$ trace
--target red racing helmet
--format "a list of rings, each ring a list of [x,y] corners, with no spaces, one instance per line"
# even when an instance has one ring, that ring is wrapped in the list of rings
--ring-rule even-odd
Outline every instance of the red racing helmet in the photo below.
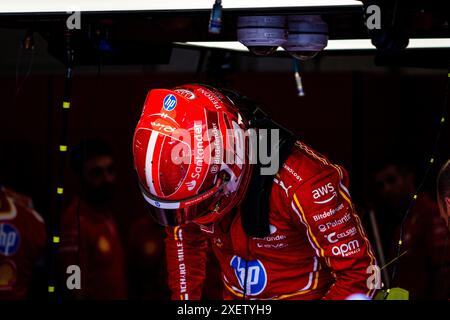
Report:
[[[217,220],[240,203],[246,190],[252,169],[248,161],[249,147],[246,131],[249,124],[230,99],[212,87],[193,84],[188,84],[170,90],[162,89],[154,89],[148,93],[140,119],[135,130],[133,141],[134,163],[142,193],[146,201],[154,207],[152,213],[157,222],[163,225],[180,225],[192,221],[199,224],[207,224]]]

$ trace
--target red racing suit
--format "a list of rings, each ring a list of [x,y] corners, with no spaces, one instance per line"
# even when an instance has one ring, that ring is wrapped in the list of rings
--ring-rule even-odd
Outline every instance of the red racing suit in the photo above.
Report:
[[[166,248],[169,276],[169,285],[172,291],[172,299],[200,299],[205,275],[205,264],[207,243],[209,239],[220,264],[224,286],[224,299],[346,299],[350,294],[363,293],[370,297],[374,294],[373,283],[367,280],[375,273],[376,262],[370,245],[356,213],[347,189],[348,177],[344,169],[331,163],[324,157],[316,153],[298,141],[275,178],[271,192],[269,217],[271,234],[264,238],[254,238],[247,236],[242,227],[239,209],[234,214],[228,213],[219,221],[207,226],[202,226],[192,223],[176,227],[167,227]]]
[[[0,300],[18,300],[27,298],[30,284],[33,278],[33,273],[39,260],[43,258],[46,242],[46,231],[44,221],[40,215],[34,210],[32,200],[26,196],[5,188],[0,187]]]

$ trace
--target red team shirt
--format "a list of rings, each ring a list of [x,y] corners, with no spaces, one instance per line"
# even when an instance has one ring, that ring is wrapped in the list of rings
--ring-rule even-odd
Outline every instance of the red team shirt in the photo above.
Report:
[[[61,265],[64,273],[69,265],[80,265],[81,273],[81,290],[73,290],[74,297],[80,299],[107,299],[115,300],[127,298],[125,278],[125,260],[123,250],[115,223],[109,211],[95,209],[84,201],[75,198],[70,205],[64,212],[61,223],[61,246],[60,251]],[[78,231],[77,213],[79,216],[80,226]]]
[[[29,283],[32,278],[32,274],[36,263],[43,254],[46,242],[46,235],[44,221],[32,208],[32,202],[29,198],[6,189],[0,188],[0,300],[13,299],[25,299],[27,296]]]
[[[192,223],[178,227],[167,227],[166,247],[169,275],[169,285],[172,291],[172,299],[200,299],[205,275],[205,265],[207,241],[211,241],[214,252],[221,266],[224,288],[224,299],[345,299],[351,294],[362,293],[372,297],[374,292],[368,285],[368,279],[373,272],[370,266],[375,266],[376,262],[371,248],[351,200],[348,190],[348,176],[344,169],[331,163],[324,157],[315,153],[302,143],[298,142],[276,176],[270,197],[270,235],[264,238],[251,238],[243,231],[239,209],[236,214],[229,213],[219,221],[207,226],[202,226]]]

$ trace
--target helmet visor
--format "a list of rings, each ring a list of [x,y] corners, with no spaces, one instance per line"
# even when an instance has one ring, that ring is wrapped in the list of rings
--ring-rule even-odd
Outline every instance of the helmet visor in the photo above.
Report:
[[[155,198],[151,195],[142,187],[140,188],[145,199],[152,207],[150,211],[153,218],[157,223],[163,226],[176,226],[191,222],[208,214],[221,214],[228,203],[227,198],[232,195],[228,188],[229,174],[222,172],[218,176],[216,184],[194,197],[185,200],[181,202],[175,201],[167,201]]]

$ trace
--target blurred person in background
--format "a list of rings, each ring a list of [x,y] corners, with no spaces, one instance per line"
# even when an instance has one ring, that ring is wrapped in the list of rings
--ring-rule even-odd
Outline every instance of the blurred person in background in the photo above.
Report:
[[[149,214],[141,215],[132,221],[128,234],[127,253],[129,281],[129,295],[131,299],[148,300],[168,300],[170,296],[167,284],[167,277],[163,236],[163,230],[153,222]]]
[[[33,204],[30,198],[7,188],[0,186],[0,300],[26,299],[29,296],[31,283],[34,279],[37,264],[43,261],[44,252],[46,243],[46,233],[44,221],[40,215],[33,208]]]
[[[450,255],[449,251],[450,223],[450,159],[442,167],[438,175],[437,184],[437,191],[438,203],[440,211],[441,216],[445,222],[449,231],[446,238],[444,248],[444,254],[447,258],[449,260],[448,256]],[[446,298],[450,299],[450,263],[446,265],[445,275],[447,277],[443,279],[444,293],[447,293]]]
[[[123,299],[127,298],[126,285],[124,252],[120,241],[116,224],[113,218],[111,204],[114,194],[115,181],[116,177],[112,150],[105,142],[96,140],[85,140],[73,149],[71,156],[72,167],[79,178],[80,186],[79,196],[75,196],[68,208],[64,211],[61,222],[61,244],[60,255],[63,275],[68,265],[79,265],[81,270],[81,290],[72,290],[75,298],[82,299]]]
[[[146,212],[145,215],[141,215],[132,221],[129,231],[127,252],[129,281],[129,294],[131,299],[154,300],[170,300],[170,291],[168,285],[168,278],[164,239],[165,230],[152,219],[151,215]],[[214,255],[211,247],[209,247],[206,258],[206,273],[204,287],[203,285],[202,299],[207,300],[222,300],[223,287],[219,263]]]
[[[374,209],[380,236],[382,249],[385,260],[389,265],[388,272],[392,276],[392,269],[396,267],[394,276],[390,283],[390,287],[400,287],[408,290],[412,300],[423,299],[435,299],[446,298],[445,289],[442,282],[450,276],[448,269],[450,260],[446,252],[445,243],[449,233],[439,213],[438,206],[427,192],[421,192],[413,199],[416,191],[416,175],[413,168],[401,159],[390,159],[379,163],[373,171],[373,175],[375,196]],[[392,260],[397,258],[398,252],[398,245],[402,223],[409,206],[414,201],[410,211],[403,224],[403,234],[400,258],[389,264]]]
[[[448,160],[442,167],[438,175],[437,184],[437,190],[438,202],[440,213],[450,231],[450,160]]]

